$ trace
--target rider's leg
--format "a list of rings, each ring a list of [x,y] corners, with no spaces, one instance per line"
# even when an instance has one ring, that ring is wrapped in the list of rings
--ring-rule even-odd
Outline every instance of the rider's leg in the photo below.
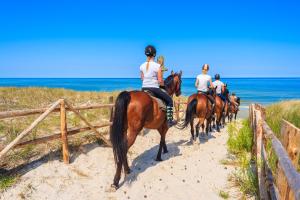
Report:
[[[161,89],[157,88],[154,88],[150,90],[154,93],[154,95],[157,97],[161,99],[165,102],[166,102],[167,108],[167,117],[168,125],[171,126],[175,125],[176,123],[177,122],[173,121],[173,101],[171,97],[165,92],[164,93]]]

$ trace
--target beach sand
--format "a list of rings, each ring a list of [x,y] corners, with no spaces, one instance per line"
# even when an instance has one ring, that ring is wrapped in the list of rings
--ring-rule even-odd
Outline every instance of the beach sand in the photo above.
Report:
[[[110,189],[115,170],[115,166],[113,158],[112,149],[99,146],[98,144],[90,144],[80,147],[80,152],[72,152],[71,160],[71,164],[66,165],[57,158],[45,163],[36,163],[29,168],[27,173],[22,176],[16,185],[6,190],[0,195],[0,199],[33,199],[37,200],[44,199],[54,200],[65,199],[83,199],[98,200],[131,199],[135,200],[146,199],[182,200],[207,199],[222,199],[219,195],[220,190],[229,194],[229,199],[238,199],[241,195],[238,188],[234,187],[232,183],[227,180],[230,175],[236,169],[232,166],[221,165],[220,161],[227,158],[228,154],[226,146],[228,135],[224,127],[220,133],[212,132],[206,140],[203,136],[193,143],[190,139],[190,129],[180,130],[173,128],[168,131],[166,139],[169,153],[161,155],[164,161],[158,162],[154,161],[158,149],[158,145],[160,137],[157,131],[153,130],[149,131],[146,135],[138,137],[135,143],[129,152],[129,163],[133,172],[125,178],[122,176],[120,187],[116,192],[111,192]]]

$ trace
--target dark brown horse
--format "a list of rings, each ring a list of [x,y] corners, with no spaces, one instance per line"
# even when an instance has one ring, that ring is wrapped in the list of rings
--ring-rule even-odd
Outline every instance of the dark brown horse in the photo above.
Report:
[[[230,103],[229,107],[229,111],[228,120],[231,122],[233,118],[233,114],[234,115],[234,119],[236,120],[237,114],[239,110],[239,108],[232,103]],[[240,104],[240,98],[237,98],[238,107]]]
[[[223,116],[223,112],[225,107],[225,103],[221,98],[220,96],[216,95],[215,91],[214,90],[215,106],[215,115],[216,125],[216,129],[219,133],[220,131],[221,121]]]
[[[161,156],[161,152],[166,153],[168,152],[165,140],[166,134],[169,128],[166,119],[166,112],[160,109],[158,103],[148,93],[140,91],[122,91],[116,99],[115,108],[115,112],[110,135],[116,166],[116,171],[113,182],[112,187],[116,189],[118,188],[121,175],[122,167],[123,166],[125,173],[130,174],[130,169],[128,165],[127,156],[128,149],[132,146],[139,132],[144,128],[153,129],[157,129],[161,136],[158,153],[156,159],[158,161],[162,161]],[[181,93],[181,78],[182,72],[178,73],[172,73],[165,81],[165,86],[167,91],[170,96],[174,95],[179,96]]]
[[[205,120],[206,120],[206,135],[208,136],[212,115],[212,105],[209,100],[207,96],[205,94],[199,93],[200,94],[195,94],[191,95],[188,99],[187,106],[184,123],[182,124],[180,128],[182,129],[186,127],[187,127],[189,123],[191,127],[191,131],[192,139],[195,140],[194,129],[194,119],[198,117],[198,121],[196,125],[196,137],[200,136],[199,135],[200,125],[203,129]]]

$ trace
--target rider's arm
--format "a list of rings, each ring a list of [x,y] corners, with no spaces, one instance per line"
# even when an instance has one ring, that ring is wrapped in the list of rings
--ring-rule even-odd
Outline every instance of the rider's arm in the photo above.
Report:
[[[144,75],[142,71],[140,73],[141,80],[144,80]]]
[[[199,83],[198,80],[198,79],[197,77],[195,84],[196,89],[197,88]]]
[[[161,86],[164,86],[164,84],[162,72],[161,67],[160,67],[158,71],[158,81]]]

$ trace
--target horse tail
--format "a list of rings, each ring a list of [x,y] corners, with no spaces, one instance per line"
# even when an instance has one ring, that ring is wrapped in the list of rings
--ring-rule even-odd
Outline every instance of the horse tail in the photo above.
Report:
[[[117,164],[119,162],[124,163],[126,160],[127,147],[127,143],[124,137],[126,132],[125,123],[127,120],[127,108],[130,101],[130,93],[126,91],[122,91],[118,96],[115,103],[115,112],[113,120],[110,134],[110,138],[112,145],[115,163]]]
[[[184,122],[180,128],[182,129],[186,128],[191,121],[192,121],[193,117],[196,113],[196,109],[198,101],[196,97],[195,99],[192,100],[187,106],[185,117],[185,121]]]

